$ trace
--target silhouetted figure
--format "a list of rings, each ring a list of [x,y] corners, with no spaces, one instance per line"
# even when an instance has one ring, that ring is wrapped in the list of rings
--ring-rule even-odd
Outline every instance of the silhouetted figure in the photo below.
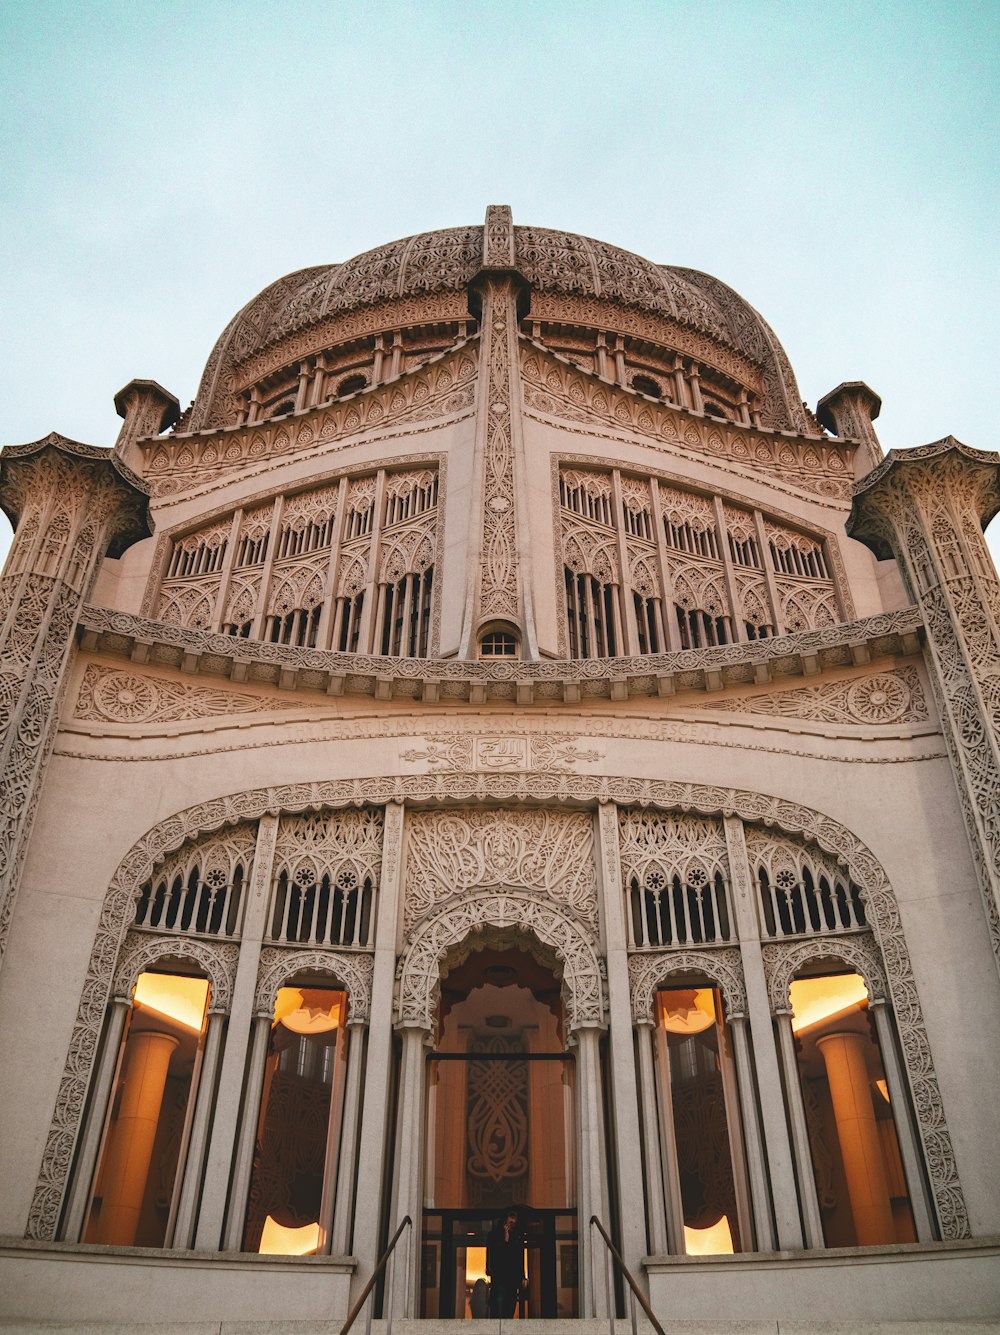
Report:
[[[486,1270],[491,1280],[489,1304],[490,1317],[509,1318],[514,1315],[518,1294],[524,1278],[524,1234],[516,1211],[510,1211],[492,1229],[487,1240]]]
[[[485,1279],[481,1277],[475,1281],[470,1298],[470,1310],[472,1319],[484,1319],[489,1316],[490,1298],[490,1289]]]

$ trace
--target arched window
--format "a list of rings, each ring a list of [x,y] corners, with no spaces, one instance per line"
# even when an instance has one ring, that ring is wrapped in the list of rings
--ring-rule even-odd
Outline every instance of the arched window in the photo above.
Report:
[[[658,400],[663,398],[663,393],[659,384],[651,377],[642,374],[638,374],[632,377],[631,387],[634,391]]]
[[[654,1007],[655,1041],[660,1075],[657,1093],[665,1157],[667,1195],[679,1203],[679,1243],[688,1255],[726,1254],[748,1250],[753,1246],[736,1077],[729,1034],[724,1016],[721,994],[709,981],[700,979],[683,985],[665,987],[656,992]]]
[[[338,398],[343,398],[367,389],[367,380],[364,374],[356,373],[347,376],[338,383],[336,394]]]
[[[880,1041],[870,1010],[866,984],[859,974],[847,971],[803,974],[791,982],[792,1027],[800,1088],[826,1246],[860,1246],[916,1242],[914,1218],[900,1148],[893,1099],[903,1094],[889,1089]]]
[[[197,1092],[196,1074],[205,1034],[210,985],[206,978],[150,970],[139,974],[121,1045],[117,1077],[108,1108],[100,1159],[92,1186],[82,1241],[114,1246],[170,1246],[169,1233],[184,1168],[182,1148],[185,1142],[185,1126]]]
[[[255,1149],[243,1235],[242,1250],[261,1254],[306,1255],[329,1248],[345,1086],[347,994],[342,990],[307,979],[278,988],[270,1031],[256,1121]]]
[[[731,642],[731,636],[729,618],[725,616],[715,615],[697,608],[690,608],[677,604],[675,610],[682,650],[720,646]]]
[[[519,640],[515,630],[504,627],[494,627],[486,630],[480,635],[479,644],[479,657],[483,659],[504,658],[510,659],[519,657]]]

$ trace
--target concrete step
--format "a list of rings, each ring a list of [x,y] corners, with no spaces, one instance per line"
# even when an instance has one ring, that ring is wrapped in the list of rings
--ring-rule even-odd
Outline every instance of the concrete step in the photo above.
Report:
[[[811,1322],[783,1320],[753,1320],[732,1322],[663,1320],[665,1335],[1000,1335],[1000,1321],[971,1320]],[[107,1323],[93,1322],[9,1322],[0,1317],[0,1335],[241,1335],[339,1335],[341,1322],[275,1321]],[[401,1320],[392,1322],[392,1335],[611,1335],[610,1323],[605,1319],[500,1320],[457,1321],[451,1320]],[[614,1335],[632,1335],[631,1320],[618,1318],[614,1325]],[[384,1321],[372,1321],[371,1335],[389,1335]],[[364,1318],[359,1318],[350,1335],[366,1335]],[[638,1324],[639,1335],[654,1335],[652,1327],[643,1319]]]

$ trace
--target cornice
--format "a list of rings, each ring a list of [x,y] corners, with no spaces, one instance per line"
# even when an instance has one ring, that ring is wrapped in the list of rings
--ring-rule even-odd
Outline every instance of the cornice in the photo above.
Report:
[[[709,697],[730,687],[814,677],[831,667],[862,666],[879,658],[920,652],[922,621],[918,608],[909,608],[811,631],[745,644],[628,658],[491,663],[453,659],[415,659],[354,655],[256,642],[186,628],[104,608],[86,607],[79,624],[80,644],[85,650],[244,684],[277,685],[280,689],[338,696],[367,696],[379,700],[405,699],[436,704],[502,702],[515,705],[578,705],[583,701],[673,697],[678,691],[702,691]]]
[[[97,463],[104,462],[125,482],[145,496],[150,495],[151,485],[126,465],[113,449],[90,445],[67,438],[56,432],[50,432],[47,436],[32,442],[7,446],[0,450],[0,459],[5,463],[31,458],[42,453],[47,449],[52,449],[69,457]]]
[[[877,485],[887,473],[912,464],[944,456],[952,453],[973,464],[981,464],[994,469],[1000,468],[1000,452],[975,449],[968,446],[949,435],[937,441],[922,446],[903,449],[891,449],[877,466],[853,485],[853,497],[860,497]]]

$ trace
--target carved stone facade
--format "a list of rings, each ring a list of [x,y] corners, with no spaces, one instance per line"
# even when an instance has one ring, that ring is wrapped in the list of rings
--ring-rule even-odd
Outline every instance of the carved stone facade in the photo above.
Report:
[[[0,1083],[0,1233],[30,1240],[0,1259],[19,1319],[63,1320],[59,1298],[24,1280],[39,1256],[57,1264],[74,1321],[246,1320],[344,1319],[399,1218],[412,1217],[392,1279],[396,1316],[438,1315],[462,1294],[447,1212],[529,1203],[574,1256],[529,1284],[526,1315],[543,1316],[551,1279],[565,1311],[607,1316],[602,1261],[583,1224],[597,1215],[661,1313],[716,1321],[830,1319],[858,1327],[882,1317],[984,1315],[1000,1229],[999,1116],[984,1055],[1000,1042],[1000,709],[1000,592],[980,531],[1000,504],[996,458],[948,441],[880,462],[872,391],[852,381],[808,410],[775,334],[743,300],[709,275],[657,265],[590,238],[523,226],[497,205],[481,225],[425,234],[279,280],[242,309],[221,336],[188,412],[153,381],[134,381],[118,396],[125,423],[114,453],[51,437],[0,457],[0,497],[17,530],[0,592],[0,1034],[12,1081]],[[137,1048],[148,1051],[172,1052],[158,1155],[155,1245],[101,1235],[110,1152]],[[889,1224],[857,1267],[842,1232],[846,1140],[820,1056],[828,1035],[853,1052],[883,1150]],[[700,1257],[719,1202],[734,1257],[721,1287]],[[154,1277],[127,1312],[106,1268],[141,1263]],[[169,990],[204,997],[201,1027],[155,1008]],[[815,1022],[800,1010],[802,987],[836,998]]]

